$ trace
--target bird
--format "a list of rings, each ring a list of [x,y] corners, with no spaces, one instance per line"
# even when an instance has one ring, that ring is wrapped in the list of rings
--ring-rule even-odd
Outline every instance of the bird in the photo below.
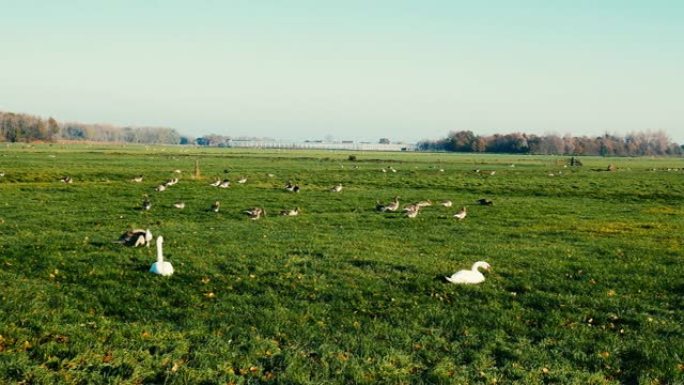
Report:
[[[175,169],[177,170],[174,170],[174,173],[180,174],[183,172],[179,169]]]
[[[420,210],[421,206],[415,205],[417,204],[413,204],[405,207],[403,211],[404,211],[406,216],[409,218],[415,218],[418,214]]]
[[[162,249],[163,240],[163,236],[158,236],[156,241],[157,255],[157,262],[153,263],[150,269],[150,272],[156,274],[164,276],[170,276],[174,273],[174,269],[171,263],[167,261],[164,261]]]
[[[266,216],[266,213],[264,209],[259,207],[255,207],[244,211],[252,220],[256,220],[262,217],[262,216]]]
[[[210,185],[214,187],[217,187],[221,184],[221,180],[220,179],[216,179],[216,181],[210,184]]]
[[[465,206],[460,210],[460,211],[455,214],[454,213],[454,217],[460,219],[458,220],[463,220],[467,215],[467,210]]]
[[[488,271],[492,267],[486,262],[482,261],[478,261],[473,264],[471,270],[461,270],[455,273],[449,277],[445,277],[446,281],[456,284],[476,284],[484,282],[485,278],[483,274],[478,270],[481,268]]]
[[[343,188],[342,184],[338,184],[336,185],[329,190],[332,192],[341,192]]]
[[[142,205],[142,209],[146,211],[150,210],[151,208],[151,203],[147,195],[144,195],[144,197]]]
[[[74,179],[68,176],[65,176],[61,178],[60,181],[67,184],[72,184]]]
[[[230,186],[230,181],[228,179],[224,179],[218,186],[220,188],[229,188]]]
[[[125,232],[121,235],[118,242],[128,246],[136,247],[146,245],[148,248],[153,238],[153,235],[149,229],[134,229]]]
[[[212,204],[211,209],[212,211],[218,213],[219,211],[220,206],[220,202],[218,201],[216,201]]]
[[[299,185],[295,184],[293,184],[290,182],[288,182],[285,187],[285,189],[291,192],[299,192],[300,188]]]
[[[247,178],[244,177],[240,179],[237,182],[237,183],[242,184],[246,183],[247,182]]]
[[[185,207],[185,203],[181,201],[177,201],[179,202],[174,203],[174,207],[180,209],[184,209]]]
[[[426,201],[421,201],[415,204],[421,208],[433,205],[431,200],[424,200]]]
[[[3,171],[4,172],[0,172],[0,177],[4,177],[5,176],[5,172]]]
[[[441,201],[440,203],[442,206],[447,207],[447,208],[452,206],[452,202],[449,200],[443,200],[445,201]]]
[[[139,176],[133,178],[132,181],[137,183],[141,183],[143,180],[143,175],[139,175]]]
[[[161,192],[166,190],[167,187],[165,183],[158,185],[155,189],[157,192]]]
[[[179,181],[179,179],[177,178],[171,178],[173,179],[169,179],[165,184],[168,188],[168,186],[172,186],[178,183]]]
[[[387,168],[392,172],[395,173],[398,171],[391,166]]]
[[[381,172],[386,173],[387,171],[384,167],[383,169],[382,167]]]
[[[493,205],[493,201],[483,198],[477,201],[478,204],[487,206],[491,206]]]
[[[376,210],[383,212],[394,212],[398,209],[400,205],[398,196],[395,196],[391,202],[387,204],[386,205],[382,204],[378,201],[376,205]]]
[[[279,213],[283,216],[297,216],[299,213],[299,207],[294,208],[296,209],[284,210],[283,210]]]

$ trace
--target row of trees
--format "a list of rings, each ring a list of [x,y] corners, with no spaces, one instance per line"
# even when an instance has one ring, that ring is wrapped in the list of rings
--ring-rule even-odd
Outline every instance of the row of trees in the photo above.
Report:
[[[66,140],[87,141],[99,141],[154,144],[179,144],[184,140],[176,130],[162,127],[121,127],[104,124],[59,123],[51,117],[46,120],[32,115],[0,112],[0,141],[19,142]]]
[[[498,134],[487,136],[476,135],[471,131],[452,132],[444,139],[433,141],[423,141],[417,144],[420,150],[430,151],[475,152],[500,153],[549,154],[584,155],[623,156],[659,155],[681,155],[684,151],[684,147],[672,142],[664,131],[651,131],[631,133],[625,136],[620,136],[607,134],[598,137],[545,135],[541,136],[522,133]]]

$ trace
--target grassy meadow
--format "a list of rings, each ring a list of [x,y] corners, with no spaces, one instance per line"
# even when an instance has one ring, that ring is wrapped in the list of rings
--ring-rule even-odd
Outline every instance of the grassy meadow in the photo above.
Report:
[[[0,150],[0,247],[0,384],[684,384],[684,158],[581,158],[583,167],[563,167],[568,157],[407,153],[377,153],[212,149],[181,147],[12,145]],[[130,228],[147,228],[165,238],[164,254],[177,271],[170,278],[149,274],[156,247],[129,248],[113,241]],[[375,211],[376,201],[388,202],[398,195],[402,205],[422,200],[452,199],[455,207],[429,206],[415,218]],[[493,266],[481,285],[457,286],[441,279],[480,260]],[[268,217],[251,221],[242,211],[255,206],[265,207]],[[181,182],[159,193],[153,187],[176,175]],[[217,178],[230,178],[232,187],[222,190],[208,185]],[[451,216],[462,206],[468,206],[468,217],[460,222]],[[282,188],[288,180],[301,185],[301,193],[291,193]],[[280,210],[301,207],[299,217],[278,216]],[[150,195],[151,211],[141,210],[144,193]],[[477,206],[480,197],[494,200],[494,206]],[[345,187],[339,194],[328,190],[339,182]],[[222,202],[218,214],[209,209],[215,200]],[[180,199],[187,204],[183,211],[172,207]],[[65,174],[73,178],[73,185],[59,182]],[[193,176],[196,160],[202,175]],[[142,184],[130,180],[143,173]],[[397,172],[380,172],[391,165]],[[605,171],[611,162],[618,170]],[[244,175],[246,184],[234,183]]]

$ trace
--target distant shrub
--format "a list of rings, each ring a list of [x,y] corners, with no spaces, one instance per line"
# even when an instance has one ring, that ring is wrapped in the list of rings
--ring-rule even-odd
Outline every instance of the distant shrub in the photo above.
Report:
[[[357,161],[357,156],[355,155],[349,155],[348,160],[351,161]]]

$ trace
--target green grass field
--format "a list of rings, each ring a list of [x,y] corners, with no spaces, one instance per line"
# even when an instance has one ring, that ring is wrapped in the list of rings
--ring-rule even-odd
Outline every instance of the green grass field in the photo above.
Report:
[[[684,158],[582,158],[583,167],[562,167],[568,157],[196,149],[181,147],[18,145],[2,146],[0,153],[0,260],[0,384],[683,384],[684,372]],[[147,228],[165,238],[164,253],[177,272],[170,278],[149,274],[156,248],[130,248],[113,242],[129,228]],[[455,207],[427,206],[416,219],[375,211],[376,200],[387,202],[397,194],[403,204],[424,200],[452,199]],[[483,259],[494,267],[483,284],[472,286],[456,286],[440,279]],[[242,211],[263,205],[269,216],[252,221]],[[181,182],[160,193],[154,186],[178,174]],[[217,177],[234,181],[229,190],[208,186]],[[278,211],[299,206],[302,212],[298,217],[278,216]],[[282,189],[288,179],[302,186],[298,195]],[[451,217],[464,204],[469,216],[461,222]],[[152,210],[140,210],[144,194],[150,195]],[[494,200],[493,207],[474,204],[479,197]],[[341,194],[328,191],[337,182],[345,185]],[[193,178],[194,162],[198,161],[202,178]],[[209,210],[215,200],[222,202],[219,214]],[[58,181],[65,174],[75,179],[72,185]],[[171,206],[179,199],[187,203],[182,211]],[[140,173],[146,177],[142,184],[129,181]],[[249,179],[244,185],[234,183],[241,175]],[[603,171],[612,162],[618,171]],[[399,171],[381,173],[389,165]]]

